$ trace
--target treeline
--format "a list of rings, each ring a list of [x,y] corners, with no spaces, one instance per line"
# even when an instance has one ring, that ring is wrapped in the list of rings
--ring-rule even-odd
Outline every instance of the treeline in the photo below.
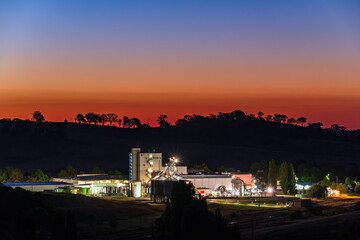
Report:
[[[112,113],[104,114],[90,113],[88,113],[84,115],[82,114],[77,114],[75,118],[75,122],[81,123],[85,123],[99,125],[97,124],[105,125],[122,127],[129,128],[150,128],[150,125],[146,123],[141,123],[141,121],[137,118],[130,118],[126,116],[119,118],[117,114]]]
[[[284,114],[275,113],[274,115],[267,115],[265,116],[263,112],[258,112],[257,115],[253,114],[246,114],[240,110],[236,110],[228,113],[219,112],[217,115],[213,114],[209,114],[208,116],[198,115],[200,114],[187,115],[175,121],[175,126],[179,126],[188,123],[206,119],[213,120],[231,120],[235,121],[244,120],[252,120],[257,119],[270,122],[283,123],[302,126],[305,126],[313,128],[321,128],[324,124],[320,122],[311,123],[307,122],[307,118],[302,116],[297,118],[289,117]],[[148,128],[152,127],[147,123],[143,125],[138,118],[130,118],[126,116],[119,118],[116,114],[112,113],[106,114],[88,113],[84,115],[82,114],[77,114],[75,118],[75,122],[93,124],[97,125],[98,124],[122,127],[129,128],[139,128],[144,127]],[[167,121],[168,115],[160,115],[157,120],[160,127],[168,127],[172,125]],[[346,130],[346,127],[336,124],[332,124],[331,128],[335,130],[339,130],[343,131]]]
[[[35,172],[31,173],[27,172],[23,173],[20,169],[9,166],[2,169],[0,169],[0,182],[46,182],[50,181],[51,176],[44,173],[41,169],[37,169]],[[84,174],[85,172],[79,169],[77,169],[69,165],[65,168],[59,171],[56,177],[64,178],[65,177],[75,177],[79,174]],[[120,176],[124,175],[118,170],[114,170],[106,171],[100,168],[96,167],[89,173],[96,174],[107,174],[116,176]]]
[[[264,189],[270,186],[275,188],[278,180],[284,194],[294,194],[297,192],[296,187],[296,182],[317,183],[309,189],[309,197],[325,197],[327,194],[327,189],[336,190],[340,191],[342,193],[351,193],[360,194],[360,184],[355,177],[355,179],[351,179],[347,176],[345,180],[340,179],[335,175],[326,174],[318,168],[313,166],[299,165],[297,173],[292,163],[284,162],[278,167],[275,162],[275,160],[267,161],[254,162],[251,166],[250,172],[256,177],[256,184],[260,189]]]
[[[329,193],[329,189],[334,193],[331,195],[337,196],[340,194],[347,194],[360,195],[360,182],[355,181],[357,180],[352,180],[348,177],[346,178],[344,182],[341,182],[331,181],[328,175],[326,175],[323,179],[316,184],[312,186],[308,189],[307,194],[309,197],[316,198],[323,198],[327,197]],[[335,191],[339,191],[336,195]]]
[[[353,193],[360,194],[360,185],[357,181],[357,179],[350,179],[350,177],[342,178],[342,179],[338,177],[341,173],[332,172],[330,182],[330,174],[326,173],[326,169],[319,169],[318,167],[305,164],[299,164],[296,169],[292,163],[287,162],[283,162],[279,165],[276,164],[275,160],[267,161],[264,160],[260,161],[255,161],[250,168],[250,173],[252,173],[255,178],[256,184],[260,190],[264,190],[269,187],[273,187],[275,190],[278,180],[284,194],[296,194],[296,182],[317,183],[321,186],[323,190],[328,187],[334,190],[338,190],[342,193]],[[206,173],[214,172],[204,163],[192,166],[192,170],[196,169],[202,170]],[[236,168],[221,166],[213,169],[217,172],[236,172]],[[357,169],[357,165],[352,167]]]
[[[272,161],[266,162],[267,161],[254,162],[251,166],[250,172],[255,176],[256,182],[257,187],[262,190],[268,187],[272,187],[275,191],[277,185],[277,181],[279,180],[282,191],[285,194],[296,194],[296,182],[298,179],[296,176],[295,169],[292,163],[288,162],[282,162],[279,167],[274,160],[270,160]]]
[[[41,169],[37,169],[35,172],[31,173],[26,173],[24,174],[19,168],[15,168],[10,166],[7,167],[3,169],[0,169],[0,182],[25,182],[23,181],[30,182],[46,182],[50,180],[49,176],[44,173]]]
[[[323,127],[323,122],[316,122],[312,123],[308,122],[306,117],[301,116],[296,118],[288,116],[284,114],[276,113],[272,115],[266,115],[262,112],[258,112],[257,114],[247,114],[240,110],[236,110],[228,113],[219,112],[218,114],[210,114],[206,116],[197,114],[187,115],[175,121],[175,126],[180,126],[184,124],[206,119],[211,120],[229,120],[233,121],[246,120],[252,120],[256,119],[271,122],[295,125],[319,129]],[[85,123],[97,125],[105,125],[129,128],[152,128],[148,123],[142,123],[140,119],[126,116],[120,117],[114,113],[104,113],[100,114],[91,112],[84,114],[78,113],[73,120],[78,123]],[[172,125],[168,121],[168,116],[164,114],[157,117],[157,122],[160,127],[168,127]],[[44,122],[46,117],[39,111],[34,111],[31,115],[31,121],[38,122]],[[331,129],[339,131],[344,131],[348,128],[335,123],[331,125]],[[2,118],[0,121],[30,121],[29,119],[23,120],[16,118],[12,119],[8,118]],[[63,122],[69,122],[66,118]]]

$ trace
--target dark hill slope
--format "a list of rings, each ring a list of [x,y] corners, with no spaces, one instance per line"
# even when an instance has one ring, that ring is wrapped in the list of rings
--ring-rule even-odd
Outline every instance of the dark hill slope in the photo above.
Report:
[[[349,173],[356,170],[356,166],[350,163],[357,163],[360,158],[360,143],[355,132],[342,134],[321,130],[257,120],[229,121],[204,119],[167,128],[131,129],[83,124],[63,123],[0,122],[0,168],[10,165],[30,171],[40,168],[53,174],[69,164],[88,171],[96,167],[107,169],[119,169],[127,173],[129,152],[131,147],[140,147],[145,151],[154,149],[158,152],[163,152],[165,159],[172,155],[178,156],[184,164],[191,165],[205,163],[214,168],[223,165],[247,171],[253,161],[274,159],[278,162],[285,161],[290,161],[296,164],[307,163],[338,170],[347,169]]]

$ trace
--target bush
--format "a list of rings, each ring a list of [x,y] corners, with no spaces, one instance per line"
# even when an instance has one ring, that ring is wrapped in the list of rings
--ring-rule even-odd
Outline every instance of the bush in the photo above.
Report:
[[[338,191],[339,189],[341,193],[344,194],[348,193],[348,186],[346,184],[340,183],[338,186]]]
[[[240,238],[239,230],[237,226],[230,228],[228,226],[228,220],[222,217],[220,209],[217,209],[214,214],[208,210],[206,199],[197,199],[195,192],[195,187],[191,184],[187,184],[184,182],[175,182],[173,185],[170,201],[167,202],[165,211],[160,218],[156,219],[155,224],[155,234],[160,237],[157,239],[184,239],[190,236],[195,239],[199,239],[204,238],[213,239],[217,238],[236,239]],[[198,231],[203,229],[207,231]]]
[[[314,185],[312,186],[308,189],[308,193],[307,195],[312,198],[325,198],[327,194],[327,190],[325,186],[323,186],[316,184],[318,185]]]
[[[357,184],[355,187],[354,191],[356,194],[360,194],[360,184]]]

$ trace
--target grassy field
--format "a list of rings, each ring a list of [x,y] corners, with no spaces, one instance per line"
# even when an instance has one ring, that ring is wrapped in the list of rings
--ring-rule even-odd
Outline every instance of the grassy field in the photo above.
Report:
[[[76,195],[59,193],[44,193],[43,196],[53,207],[70,211],[75,214],[77,221],[78,235],[79,239],[106,239],[110,240],[115,239],[124,239],[139,235],[146,235],[151,233],[152,224],[161,214],[165,210],[165,205],[159,204],[154,204],[147,200],[130,198],[114,197],[93,198],[80,195]]]
[[[120,239],[138,239],[139,236],[145,237],[151,235],[152,231],[152,226],[155,220],[160,217],[165,208],[165,204],[155,204],[147,199],[142,199],[115,197],[92,198],[79,195],[75,195],[59,193],[44,193],[43,196],[53,207],[73,212],[77,218],[78,239],[103,239],[107,240]],[[335,226],[333,220],[338,218],[332,217],[343,215],[345,219],[349,215],[349,221],[353,221],[356,215],[351,213],[360,209],[360,198],[348,197],[350,198],[329,198],[325,200],[313,200],[313,208],[305,209],[301,209],[289,208],[284,205],[273,202],[261,202],[260,209],[256,202],[241,203],[233,202],[226,202],[222,200],[208,200],[208,209],[213,212],[219,208],[223,216],[229,219],[230,223],[239,225],[245,238],[252,234],[252,227],[256,225],[255,232],[259,236],[264,236],[268,233],[276,239],[276,233],[272,229],[281,229],[286,228],[286,234],[298,231],[297,226],[303,226],[306,228],[310,228],[315,220],[322,224],[322,236],[325,236],[326,224],[330,226]]]

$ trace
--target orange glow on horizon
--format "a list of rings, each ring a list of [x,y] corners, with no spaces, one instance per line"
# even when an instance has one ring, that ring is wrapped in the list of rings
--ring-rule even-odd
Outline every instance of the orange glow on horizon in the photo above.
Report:
[[[147,93],[127,92],[111,93],[107,92],[57,93],[32,92],[32,96],[25,92],[13,92],[7,91],[0,95],[0,107],[3,112],[0,117],[19,118],[25,119],[30,118],[30,113],[36,110],[42,111],[48,121],[62,122],[65,118],[72,123],[76,114],[89,112],[102,113],[115,113],[120,116],[137,117],[143,122],[156,126],[156,119],[161,114],[167,114],[171,123],[187,114],[196,114],[207,115],[211,113],[228,112],[238,109],[250,114],[255,114],[260,111],[266,114],[282,113],[295,118],[302,116],[308,117],[308,122],[323,122],[327,128],[334,123],[343,125],[350,129],[359,129],[360,115],[353,115],[354,109],[360,109],[360,97],[351,96],[301,95],[296,96],[286,95],[269,96],[257,95],[248,95],[240,96],[233,94],[207,94],[177,93]]]

